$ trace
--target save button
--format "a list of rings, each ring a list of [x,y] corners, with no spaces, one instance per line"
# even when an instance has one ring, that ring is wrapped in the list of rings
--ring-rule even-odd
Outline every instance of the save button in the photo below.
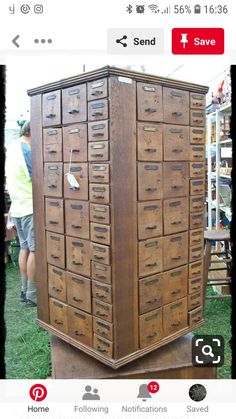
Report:
[[[211,55],[220,55],[224,54],[224,28],[174,28],[172,31],[172,54],[190,54],[194,55],[198,54]]]

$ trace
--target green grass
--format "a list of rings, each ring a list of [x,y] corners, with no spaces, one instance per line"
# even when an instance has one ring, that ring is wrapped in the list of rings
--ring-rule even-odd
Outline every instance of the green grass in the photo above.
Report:
[[[50,356],[49,337],[48,333],[36,325],[36,308],[26,308],[24,304],[20,302],[20,284],[19,275],[17,267],[8,265],[6,269],[6,293],[5,310],[6,336],[5,354],[6,372],[6,378],[13,379],[42,379],[50,375]]]
[[[5,314],[5,319],[7,331],[5,360],[6,364],[6,374],[7,378],[16,379],[43,379],[50,375],[50,354],[49,337],[48,333],[36,325],[36,308],[27,308],[19,301],[20,289],[20,284],[18,270],[16,266],[8,265],[6,271],[6,291]],[[205,324],[194,332],[196,334],[209,334],[222,335],[225,340],[225,362],[223,366],[218,369],[218,378],[231,378],[231,352],[229,342],[231,335],[230,317],[231,315],[231,299],[224,300],[207,300],[205,308]],[[211,294],[214,291],[210,290]]]

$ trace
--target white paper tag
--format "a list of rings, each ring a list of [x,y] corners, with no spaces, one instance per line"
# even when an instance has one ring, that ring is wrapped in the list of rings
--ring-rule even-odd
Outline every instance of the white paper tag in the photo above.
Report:
[[[120,76],[118,77],[118,81],[123,83],[132,84],[132,79],[130,78],[128,78]]]
[[[80,187],[80,185],[76,179],[75,176],[70,173],[66,173],[65,175],[67,178],[68,183],[69,183],[71,188],[74,189],[79,189]]]

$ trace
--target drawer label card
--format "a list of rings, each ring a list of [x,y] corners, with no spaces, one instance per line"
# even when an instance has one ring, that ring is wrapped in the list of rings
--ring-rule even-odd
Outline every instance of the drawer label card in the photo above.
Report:
[[[119,76],[118,79],[119,82],[123,83],[132,84],[132,79],[130,78]]]

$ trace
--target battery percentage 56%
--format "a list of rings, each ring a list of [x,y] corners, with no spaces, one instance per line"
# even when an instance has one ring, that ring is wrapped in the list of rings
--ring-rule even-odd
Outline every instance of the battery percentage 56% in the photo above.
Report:
[[[175,5],[174,8],[174,13],[177,14],[190,14],[192,13],[191,6],[189,5]]]

